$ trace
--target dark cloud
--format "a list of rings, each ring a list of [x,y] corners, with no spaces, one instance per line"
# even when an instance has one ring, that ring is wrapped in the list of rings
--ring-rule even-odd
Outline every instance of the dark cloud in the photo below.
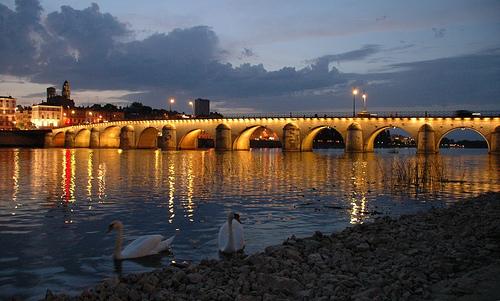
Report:
[[[334,111],[350,106],[350,86],[354,84],[364,87],[370,94],[370,102],[379,106],[404,106],[434,104],[438,98],[444,104],[475,102],[494,104],[495,99],[489,96],[498,94],[497,84],[500,80],[500,54],[496,51],[467,56],[429,61],[392,65],[392,72],[365,74],[341,74],[331,63],[371,59],[380,62],[391,58],[386,54],[413,48],[412,44],[383,49],[381,45],[366,45],[358,49],[339,54],[327,55],[311,60],[306,68],[299,69],[287,67],[274,71],[268,71],[261,65],[243,64],[237,67],[223,61],[228,52],[221,48],[217,35],[209,26],[199,26],[174,30],[168,33],[156,33],[142,40],[129,41],[132,33],[127,26],[108,13],[102,13],[96,3],[83,10],[76,10],[68,6],[61,7],[60,11],[49,13],[43,22],[40,18],[42,10],[37,0],[17,0],[15,10],[0,4],[0,74],[7,74],[29,76],[34,83],[61,83],[67,78],[75,89],[118,90],[135,91],[124,98],[132,101],[138,100],[153,106],[163,106],[168,95],[181,98],[204,97],[218,101],[228,107],[241,107],[275,111],[320,110]],[[256,57],[250,48],[244,48],[241,57]]]
[[[36,56],[36,45],[31,45],[29,56],[32,60],[30,73],[34,82],[60,82],[67,78],[79,89],[121,89],[151,92],[150,97],[142,92],[141,96],[148,98],[149,102],[161,92],[165,95],[188,93],[196,96],[215,97],[248,97],[290,95],[303,90],[324,88],[344,81],[336,69],[328,67],[328,59],[318,59],[309,67],[303,69],[285,68],[275,71],[268,71],[261,65],[243,64],[239,66],[233,66],[222,61],[226,51],[220,48],[218,38],[211,28],[203,26],[174,30],[167,34],[161,33],[154,34],[141,41],[123,42],[123,38],[131,34],[126,25],[109,14],[100,12],[97,4],[82,10],[77,10],[67,6],[62,6],[60,11],[48,14],[45,29],[33,15],[42,11],[37,1],[33,1],[28,5],[18,5],[15,12],[2,6],[3,13],[8,17],[14,19],[25,10],[24,6],[32,6],[32,27],[38,29],[44,37],[39,46],[39,56]],[[367,45],[363,49],[343,54],[337,55],[336,59],[347,60],[365,56],[378,46]],[[17,63],[26,58],[26,55],[18,55],[14,60],[6,61],[2,72],[20,74]],[[245,48],[241,54],[247,57],[256,55],[251,49]],[[13,49],[8,49],[4,51],[11,54]],[[30,39],[24,39],[23,43],[29,43]],[[16,39],[13,33],[9,38]]]
[[[412,48],[415,47],[415,44],[405,44],[407,45],[402,45],[383,49],[383,52],[382,50],[378,51],[381,52],[381,55],[374,57],[367,58],[366,62],[371,64],[376,63],[380,64],[381,63],[389,65],[394,63],[394,62],[398,60],[396,59],[394,54],[399,54],[407,52],[407,50]],[[400,42],[400,44],[404,44],[402,43]]]
[[[453,106],[457,107],[468,105],[488,107],[498,106],[498,84],[500,80],[500,49],[492,49],[475,54],[448,58],[390,65],[396,71],[392,72],[358,75],[344,75],[350,78],[363,80],[363,84],[369,92],[373,101],[371,105],[384,106]]]
[[[238,59],[242,60],[243,59],[256,56],[256,55],[253,50],[248,48],[244,48],[241,52],[239,56],[238,55]]]
[[[15,0],[15,11],[10,10],[7,6],[0,4],[0,72],[4,74],[27,75],[31,74],[35,71],[36,59],[39,53],[39,43],[45,36],[45,32],[40,24],[40,17],[43,10],[37,0]]]
[[[345,81],[340,75],[336,68],[330,70],[324,64],[316,64],[304,69],[297,70],[294,68],[286,67],[276,71],[266,71],[262,65],[256,65],[244,64],[236,68],[226,65],[225,70],[221,70],[218,76],[205,82],[200,91],[206,91],[211,95],[220,97],[224,96],[235,97],[274,96],[283,95],[289,95],[298,91],[309,89],[317,89],[331,86]]]
[[[201,26],[185,29],[177,29],[167,34],[155,34],[143,40],[126,43],[116,43],[112,48],[108,50],[106,55],[92,55],[83,60],[67,62],[65,67],[70,69],[74,79],[86,88],[101,89],[128,89],[132,90],[152,88],[160,86],[167,87],[173,90],[182,89],[190,89],[198,85],[201,80],[205,77],[218,57],[218,40],[214,32],[207,27]],[[59,75],[60,67],[52,71],[46,72],[42,75],[54,79]]]
[[[116,39],[124,36],[130,33],[125,24],[120,22],[108,13],[101,13],[97,4],[93,3],[90,7],[82,10],[76,10],[68,6],[62,6],[60,12],[53,12],[48,15],[46,21],[47,26],[51,33],[55,35],[59,40],[53,47],[69,47],[77,53],[72,53],[76,59],[80,60],[91,59],[108,56],[113,49]]]
[[[368,57],[381,51],[381,45],[365,45],[359,49],[338,54],[330,55],[326,55],[318,58],[313,61],[316,64],[327,65],[332,62],[339,63],[345,61],[352,61],[364,59]]]
[[[482,110],[498,110],[500,73],[500,48],[480,52],[475,54],[424,61],[390,65],[393,71],[389,72],[364,74],[340,74],[346,80],[322,89],[303,89],[301,93],[297,93],[287,96],[274,96],[271,103],[266,96],[259,96],[237,99],[236,102],[239,106],[256,108],[258,110],[274,112],[301,111],[333,112],[338,111],[347,111],[352,104],[351,88],[356,86],[368,93],[368,109],[372,111],[383,110],[394,110],[398,108],[404,111],[419,110],[454,110],[459,109]]]

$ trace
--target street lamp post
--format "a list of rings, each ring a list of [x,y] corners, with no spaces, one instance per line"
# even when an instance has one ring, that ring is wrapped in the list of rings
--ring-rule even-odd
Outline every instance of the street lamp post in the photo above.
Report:
[[[191,106],[192,112],[192,116],[194,116],[194,106],[193,101],[189,101],[189,105]]]
[[[363,102],[363,111],[366,112],[367,112],[366,104],[367,94],[365,93],[362,94]]]
[[[169,100],[169,111],[172,112],[172,105],[174,104],[175,100],[176,99],[172,98]]]
[[[353,117],[355,117],[355,98],[358,93],[358,89],[356,88],[355,87],[352,91],[353,97]]]

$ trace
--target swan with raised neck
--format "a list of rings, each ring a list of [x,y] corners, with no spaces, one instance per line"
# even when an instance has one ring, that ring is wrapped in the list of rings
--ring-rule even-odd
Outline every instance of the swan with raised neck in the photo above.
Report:
[[[117,232],[116,240],[115,241],[115,245],[113,253],[113,258],[118,260],[122,259],[122,253],[121,255],[123,236],[123,224],[120,220],[116,220],[111,222],[112,223],[108,226],[108,230],[107,233],[111,232],[112,230],[116,230]]]
[[[117,233],[113,257],[116,260],[130,259],[154,255],[169,249],[170,246],[173,241],[175,236],[165,239],[163,235],[155,234],[139,236],[122,250],[123,232],[123,225],[120,221],[116,220],[108,226],[108,232],[116,229]]]
[[[227,222],[222,225],[219,231],[219,251],[226,254],[236,253],[244,248],[244,244],[243,229],[240,220],[240,216],[231,211],[227,215]]]

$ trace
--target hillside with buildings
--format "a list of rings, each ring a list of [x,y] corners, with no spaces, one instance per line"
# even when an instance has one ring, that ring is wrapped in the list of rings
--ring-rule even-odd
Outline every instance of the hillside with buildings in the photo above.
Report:
[[[124,120],[137,120],[170,119],[191,118],[222,117],[219,114],[210,112],[210,100],[198,98],[189,104],[193,106],[193,114],[188,115],[171,109],[156,109],[146,106],[139,102],[134,102],[130,105],[125,107],[118,107],[112,104],[94,104],[90,106],[76,106],[74,101],[71,97],[71,89],[69,81],[65,81],[62,86],[61,93],[59,96],[55,87],[48,87],[46,91],[46,99],[32,106],[25,106],[17,105],[16,98],[9,96],[0,96],[0,130],[22,130],[47,129],[73,125],[108,122]]]

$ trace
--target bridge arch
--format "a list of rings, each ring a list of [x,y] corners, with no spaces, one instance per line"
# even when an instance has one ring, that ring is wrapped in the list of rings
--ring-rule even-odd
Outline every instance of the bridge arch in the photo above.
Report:
[[[192,130],[187,133],[180,139],[178,147],[179,150],[193,150],[198,149],[199,145],[199,137],[203,135],[204,136],[206,136],[207,140],[215,140],[210,135],[203,130],[199,129],[196,129]]]
[[[91,131],[87,129],[82,129],[76,133],[75,138],[74,146],[78,148],[88,148],[90,145],[90,139]]]
[[[121,128],[117,126],[109,126],[102,131],[99,138],[100,142],[100,147],[103,148],[119,148],[120,146],[120,136]]]
[[[142,149],[152,149],[157,148],[158,144],[158,136],[159,132],[156,128],[152,127],[148,127],[142,131],[139,137],[136,147]]]
[[[488,152],[492,152],[491,144],[489,140],[485,134],[478,130],[474,128],[470,127],[464,127],[460,126],[462,127],[456,127],[449,129],[442,134],[437,140],[436,146],[436,150],[440,149],[441,142],[445,136],[455,131],[464,129],[465,130],[469,130],[474,132],[478,134],[485,140],[487,144]],[[500,131],[500,126],[496,129]]]
[[[249,150],[250,148],[250,138],[251,136],[255,131],[256,130],[262,126],[258,125],[254,125],[256,126],[252,126],[248,127],[241,132],[237,137],[233,143],[233,150]]]
[[[326,129],[331,129],[337,132],[342,138],[345,143],[345,136],[338,130],[336,128],[325,125],[324,125],[313,128],[309,131],[303,139],[301,145],[301,151],[312,151],[313,149],[313,143],[316,136],[322,131]]]
[[[397,129],[395,128],[402,130],[406,133],[412,138],[416,141],[416,137],[409,130],[399,126],[388,125],[388,126],[381,127],[375,130],[371,133],[368,136],[368,138],[365,143],[365,148],[363,149],[367,152],[372,152],[374,151],[375,141],[378,135],[382,133],[384,131],[388,129]]]
[[[254,125],[246,128],[237,136],[233,143],[233,150],[249,150],[250,148],[250,141],[252,137],[256,132],[257,130],[262,129],[268,130],[272,132],[275,137],[276,141],[280,141],[279,140],[276,135],[277,135],[275,131],[268,127],[260,125]]]
[[[53,147],[64,147],[65,139],[65,133],[66,132],[62,131],[53,136]]]

